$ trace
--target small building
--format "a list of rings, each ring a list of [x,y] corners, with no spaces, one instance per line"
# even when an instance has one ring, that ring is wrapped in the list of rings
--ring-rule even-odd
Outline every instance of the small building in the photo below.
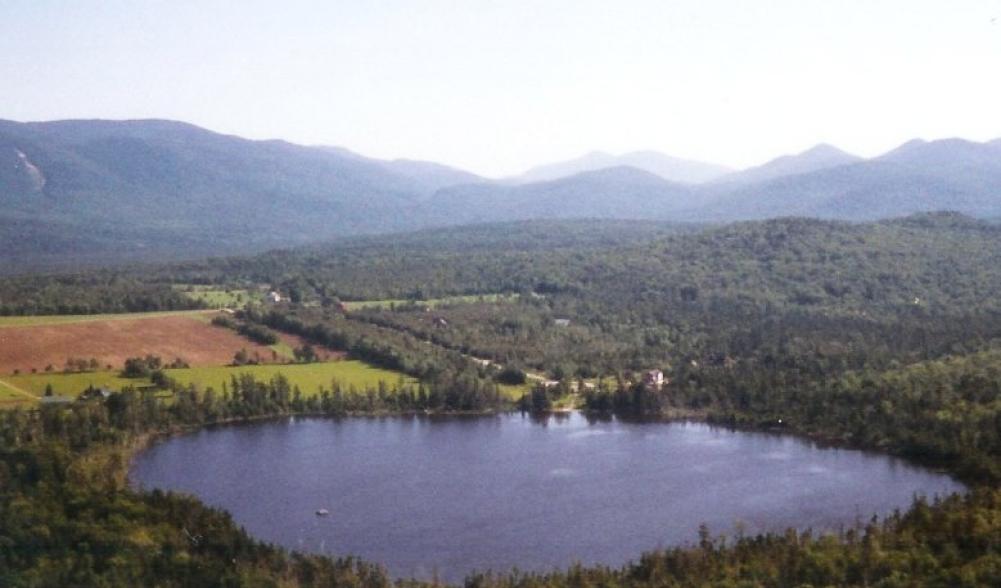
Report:
[[[267,294],[266,299],[269,303],[276,304],[282,302],[283,298],[279,292],[272,290]]]
[[[560,327],[568,327],[570,324],[570,319],[566,318],[555,318],[554,321],[555,326]]]
[[[649,370],[643,374],[643,385],[649,389],[661,389],[665,383],[665,379],[662,371],[657,369]]]

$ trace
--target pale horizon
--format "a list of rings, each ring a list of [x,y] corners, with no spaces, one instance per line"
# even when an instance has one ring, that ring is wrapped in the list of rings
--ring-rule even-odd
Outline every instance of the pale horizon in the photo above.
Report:
[[[834,3],[783,0],[764,7],[734,2],[521,2],[503,3],[430,1],[419,6],[396,0],[365,3],[298,1],[276,6],[266,2],[154,2],[139,6],[129,2],[25,3],[0,2],[0,79],[7,81],[0,119],[25,120],[162,118],[252,139],[279,139],[299,144],[340,146],[372,158],[430,160],[494,178],[519,174],[530,168],[599,151],[615,154],[644,150],[743,169],[823,143],[869,159],[918,137],[927,140],[957,137],[980,142],[1001,137],[1001,81],[996,74],[1001,63],[1001,0],[970,1],[959,6],[897,1]]]

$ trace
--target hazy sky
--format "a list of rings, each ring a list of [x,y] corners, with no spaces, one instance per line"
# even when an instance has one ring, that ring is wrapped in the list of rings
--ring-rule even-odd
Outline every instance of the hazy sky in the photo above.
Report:
[[[517,172],[529,166],[597,150],[655,149],[679,156],[742,167],[825,141],[866,156],[876,154],[913,137],[960,136],[977,140],[1001,137],[1001,0],[716,1],[454,0],[257,1],[179,0],[0,0],[0,119],[43,120],[62,118],[173,118],[252,138],[282,138],[301,143],[342,145],[371,156],[432,159],[493,176]]]

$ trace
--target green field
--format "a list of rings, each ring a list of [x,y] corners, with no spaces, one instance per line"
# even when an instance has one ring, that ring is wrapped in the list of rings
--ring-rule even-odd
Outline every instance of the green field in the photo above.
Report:
[[[192,383],[201,388],[212,387],[219,391],[224,383],[228,385],[232,377],[248,373],[260,380],[267,380],[280,373],[285,375],[292,385],[297,385],[305,395],[310,395],[317,392],[320,387],[330,389],[334,379],[343,387],[355,386],[358,390],[377,387],[381,381],[392,388],[397,385],[401,380],[405,383],[416,383],[415,379],[396,372],[375,367],[357,360],[343,360],[331,362],[305,364],[204,367],[175,370],[165,370],[168,375],[184,385]]]
[[[0,387],[5,384],[38,396],[44,395],[46,386],[51,384],[54,394],[74,397],[78,395],[90,386],[97,388],[107,388],[116,391],[128,386],[145,386],[150,384],[149,379],[130,379],[118,377],[118,371],[96,371],[98,372],[76,373],[67,374],[61,373],[53,373],[25,374],[13,376],[4,376],[0,383]]]
[[[172,316],[195,316],[204,315],[212,311],[200,310],[192,311],[171,311],[136,313],[108,314],[80,315],[56,315],[34,316],[0,316],[0,328],[7,327],[54,325],[96,321],[121,320],[128,320]]]
[[[348,310],[357,310],[368,307],[384,309],[396,306],[412,304],[420,306],[435,307],[448,304],[482,302],[512,302],[517,299],[517,294],[484,294],[482,295],[472,295],[454,296],[425,300],[387,299],[383,300],[355,301],[343,302]]]
[[[247,289],[224,289],[213,286],[191,285],[176,285],[175,288],[189,298],[201,302],[210,308],[239,308],[248,303],[263,303],[263,292]]]
[[[26,407],[34,404],[29,394],[22,390],[0,380],[0,409],[20,407]]]
[[[396,372],[375,367],[356,360],[344,360],[325,363],[205,367],[165,370],[170,377],[185,385],[194,383],[199,388],[211,387],[220,391],[225,383],[227,387],[232,377],[248,373],[260,380],[268,380],[278,374],[283,374],[306,395],[312,395],[322,387],[330,389],[334,379],[345,388],[353,386],[359,390],[377,387],[382,380],[391,388],[396,386],[401,380],[406,383],[416,383],[415,379]],[[116,391],[128,386],[150,386],[148,378],[130,379],[118,377],[118,371],[100,371],[98,372],[66,374],[58,373],[5,376],[0,382],[0,407],[30,402],[29,394],[39,397],[44,395],[47,386],[51,384],[54,394],[75,397],[89,386],[112,389]]]

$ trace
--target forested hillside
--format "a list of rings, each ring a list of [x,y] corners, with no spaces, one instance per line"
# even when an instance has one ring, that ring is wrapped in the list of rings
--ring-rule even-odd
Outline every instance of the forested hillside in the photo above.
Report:
[[[0,239],[0,261],[21,271],[40,264],[158,259],[162,257],[193,257],[298,244],[343,235],[405,228],[400,215],[426,187],[406,171],[352,155],[276,141],[254,141],[219,134],[174,121],[145,120],[137,121],[63,121],[48,123],[0,122]]]
[[[997,142],[977,143],[959,140],[908,143],[883,156],[865,161],[823,148],[779,160],[714,182],[696,184],[665,180],[653,166],[627,158],[569,175],[522,183],[493,181],[434,162],[370,159],[340,148],[302,146],[276,140],[254,141],[216,133],[180,122],[157,120],[113,121],[70,120],[35,123],[0,122],[0,273],[8,274],[52,267],[62,268],[257,252],[355,236],[477,223],[532,220],[607,219],[703,223],[772,218],[793,215],[860,221],[947,209],[985,218],[1001,215],[1001,149]]]
[[[653,224],[581,222],[541,224],[537,223],[468,227],[335,243],[327,247],[275,252],[252,258],[236,258],[170,266],[154,273],[160,280],[201,281],[252,280],[303,290],[303,297],[338,297],[344,300],[407,298],[418,289],[423,296],[507,292],[558,294],[556,301],[586,298],[589,306],[599,302],[609,310],[625,306],[631,315],[668,313],[676,309],[707,308],[715,303],[756,309],[768,305],[861,314],[890,309],[894,312],[957,312],[998,305],[991,289],[1001,283],[1001,226],[954,214],[942,213],[864,224],[792,218],[732,225],[674,235],[680,228]]]

